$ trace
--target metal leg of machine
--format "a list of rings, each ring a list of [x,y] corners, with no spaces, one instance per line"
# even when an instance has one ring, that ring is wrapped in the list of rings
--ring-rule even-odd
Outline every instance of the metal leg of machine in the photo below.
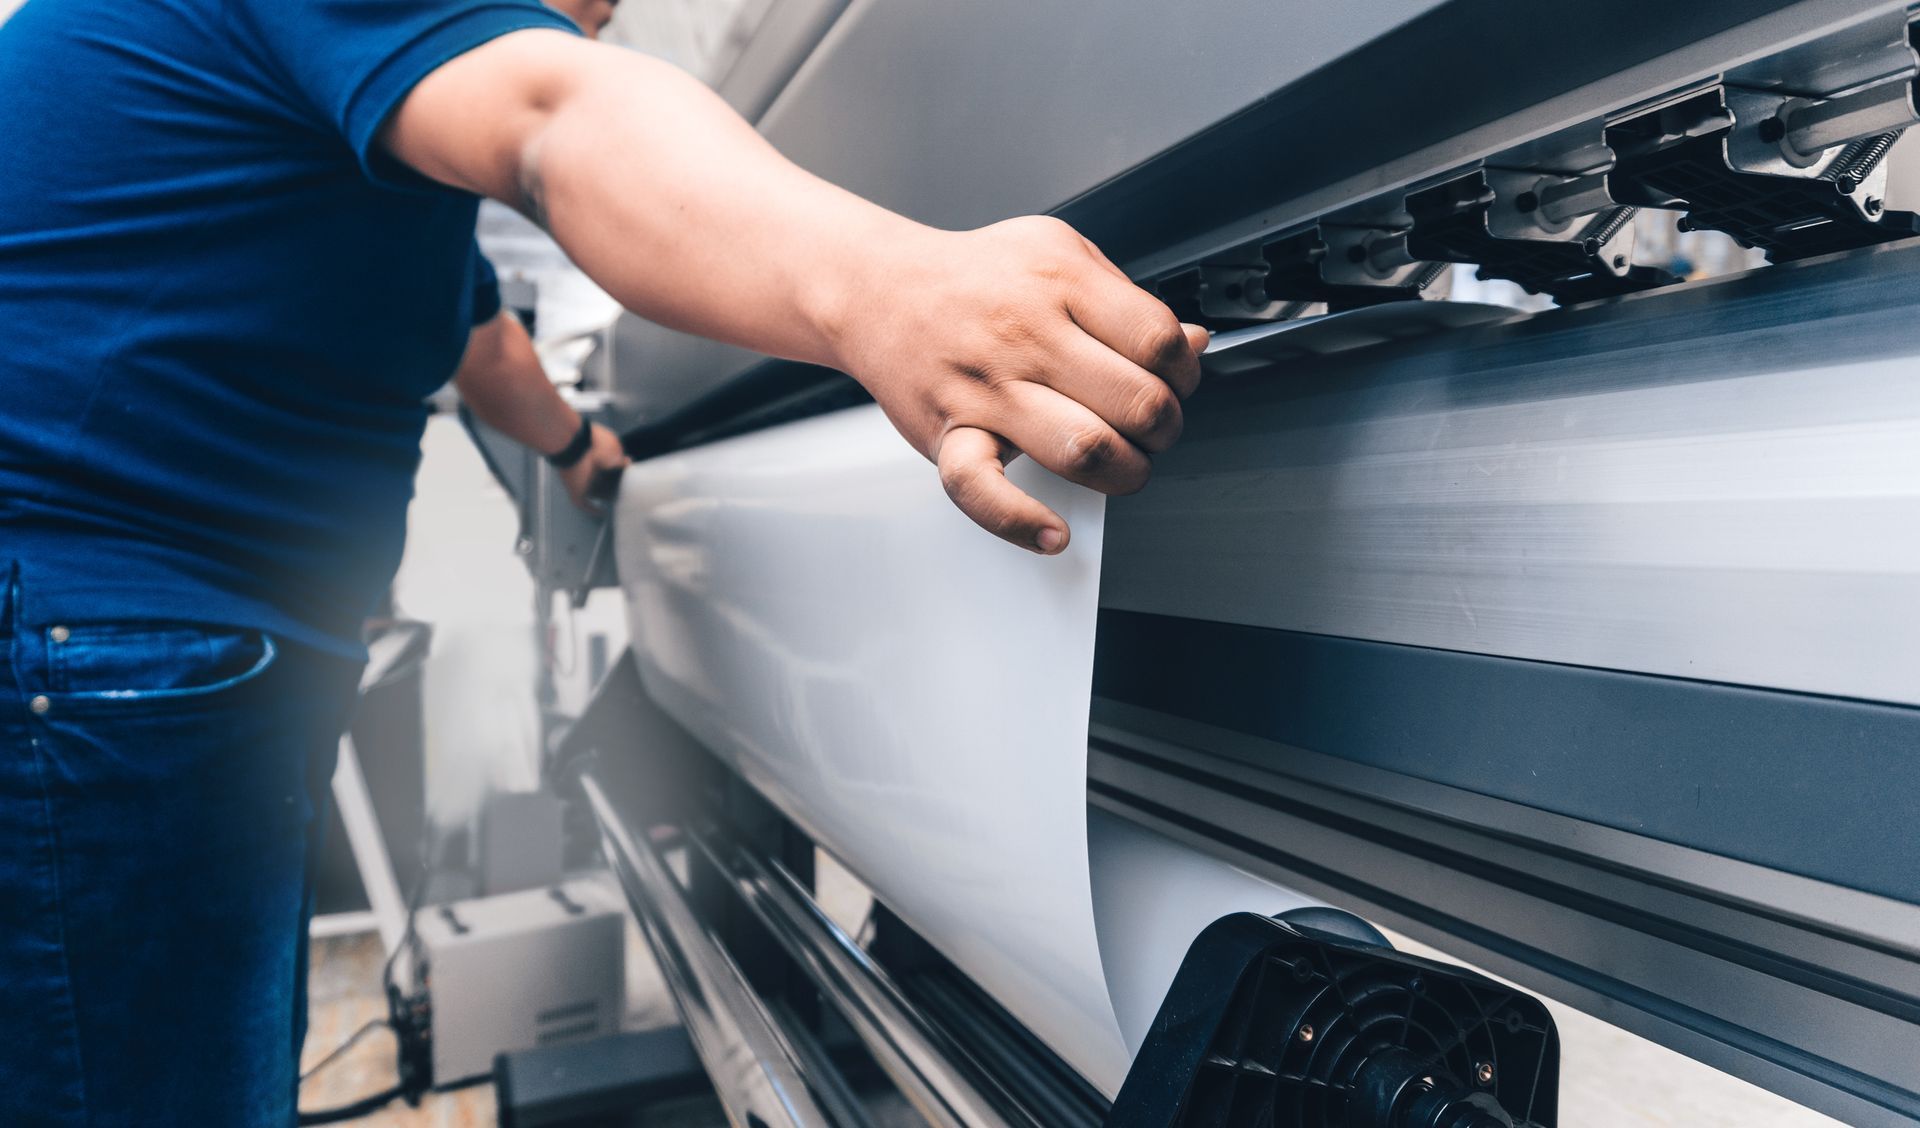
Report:
[[[760,859],[711,830],[693,837],[783,948],[849,1022],[878,1063],[924,1117],[937,1128],[1039,1128],[1043,1123],[968,1061],[949,1036],[918,1010],[865,951],[821,910],[798,881],[780,864]]]
[[[607,858],[619,879],[672,993],[682,1021],[729,1117],[734,1125],[773,1128],[828,1128],[838,1124],[815,1093],[820,1089],[765,1004],[750,986],[726,950],[697,917],[664,859],[644,838],[631,832],[594,774],[584,773],[579,784],[599,824]]]

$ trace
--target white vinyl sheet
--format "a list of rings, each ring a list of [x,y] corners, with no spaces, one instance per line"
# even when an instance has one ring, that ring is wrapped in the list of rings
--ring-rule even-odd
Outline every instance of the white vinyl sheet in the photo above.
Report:
[[[1297,909],[1320,907],[1323,903],[1196,852],[1189,847],[1099,808],[1087,809],[1090,868],[1096,928],[1104,972],[1115,1017],[1130,1056],[1138,1052],[1193,938],[1206,925],[1230,913],[1250,911],[1273,917]]]
[[[1305,900],[1154,834],[1099,816],[1090,851],[1085,758],[1105,501],[1022,460],[1010,475],[1069,521],[1073,540],[1063,555],[1042,559],[983,533],[949,503],[932,468],[897,436],[877,407],[811,419],[641,463],[627,472],[616,512],[616,554],[644,683],[665,710],[723,757],[1083,1075],[1111,1096],[1192,936],[1218,916],[1238,908],[1275,913]]]

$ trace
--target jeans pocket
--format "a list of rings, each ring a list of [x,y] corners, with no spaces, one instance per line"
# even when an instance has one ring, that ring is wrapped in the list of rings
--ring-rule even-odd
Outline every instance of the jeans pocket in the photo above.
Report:
[[[48,667],[50,687],[60,699],[70,702],[155,702],[206,697],[234,689],[264,674],[278,655],[272,639],[260,631],[197,624],[141,623],[89,625],[55,629],[48,634]]]

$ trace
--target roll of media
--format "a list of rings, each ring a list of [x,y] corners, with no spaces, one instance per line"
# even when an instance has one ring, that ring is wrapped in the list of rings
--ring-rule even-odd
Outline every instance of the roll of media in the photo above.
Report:
[[[947,501],[933,468],[901,441],[876,406],[803,421],[648,461],[627,472],[616,516],[618,565],[645,684],[657,701],[871,887],[893,909],[1097,1087],[1113,1095],[1189,943],[1204,925],[1232,910],[1280,913],[1311,901],[1086,805],[1087,738],[1105,500],[1019,460],[1009,476],[1068,520],[1073,538],[1064,554],[1042,559],[984,534]]]

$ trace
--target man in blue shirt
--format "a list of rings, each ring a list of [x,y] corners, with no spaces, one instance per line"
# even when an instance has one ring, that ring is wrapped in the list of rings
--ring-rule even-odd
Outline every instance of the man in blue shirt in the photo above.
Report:
[[[498,198],[545,225],[574,261],[626,307],[667,325],[846,372],[864,384],[967,515],[1017,546],[1054,554],[1070,534],[1060,519],[1001,472],[1018,453],[1107,493],[1137,489],[1180,428],[1180,398],[1195,388],[1205,334],[1178,321],[1064,224],[1031,216],[964,233],[931,229],[874,206],[792,166],[703,86],[661,62],[583,40],[568,20],[530,0],[28,0],[0,32],[0,523],[0,1124],[286,1124],[293,1110],[310,830],[362,656],[358,629],[396,567],[428,395],[459,363],[470,329],[476,200]],[[469,399],[489,423],[569,464],[575,485],[624,460],[616,436],[584,424],[543,378],[507,382]]]

